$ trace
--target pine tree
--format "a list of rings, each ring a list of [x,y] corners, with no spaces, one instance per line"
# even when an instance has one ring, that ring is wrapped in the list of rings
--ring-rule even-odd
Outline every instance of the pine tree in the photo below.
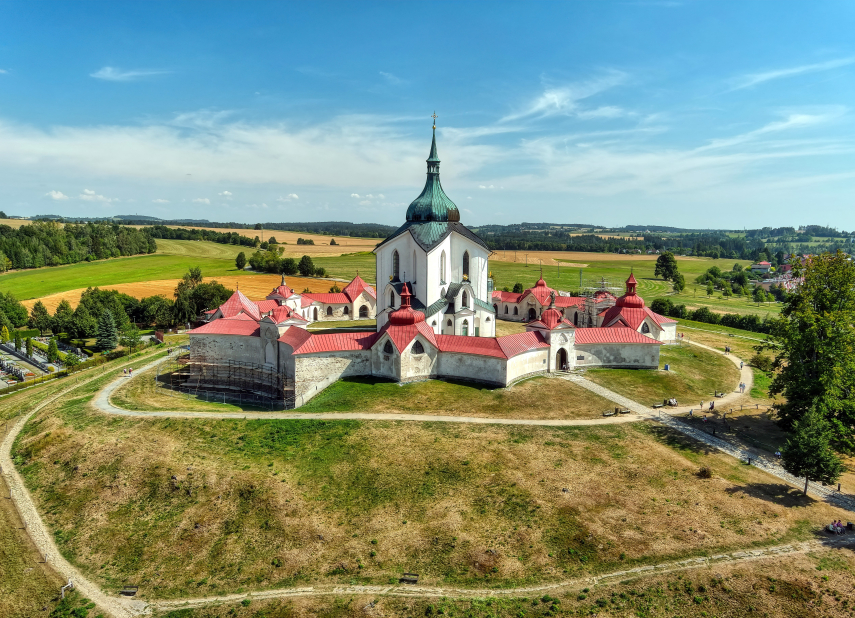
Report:
[[[240,252],[236,257],[235,265],[238,270],[243,270],[246,265],[247,261],[246,256],[244,252]]]
[[[30,357],[34,356],[33,355],[33,346],[32,339],[28,337],[26,340],[25,344],[26,350],[26,355]]]
[[[39,331],[41,335],[50,330],[52,325],[52,319],[45,306],[41,301],[37,301],[32,310],[29,319],[29,325]]]
[[[298,269],[300,274],[305,277],[312,276],[315,272],[315,268],[312,259],[307,255],[303,255],[298,265]]]
[[[823,415],[815,407],[794,423],[793,433],[781,451],[783,467],[794,476],[805,477],[804,495],[807,494],[809,480],[820,481],[827,484],[835,483],[844,471],[844,467],[840,459],[830,446],[830,441],[833,435],[829,424]]]
[[[97,348],[103,352],[114,350],[118,344],[118,333],[114,319],[112,315],[108,310],[104,310],[98,322],[98,333],[96,342]]]
[[[14,341],[15,349],[20,352],[22,343],[21,336],[19,331],[15,330],[13,335]]]
[[[67,300],[62,300],[58,306],[53,317],[52,325],[51,329],[54,334],[64,333],[67,335],[71,334],[71,330],[74,312],[70,304]]]
[[[8,329],[6,325],[2,325],[2,330],[0,330],[0,341],[1,339],[3,344],[7,343],[10,339],[10,334]]]
[[[55,338],[52,338],[49,343],[47,353],[47,357],[48,361],[52,362],[56,361],[59,357],[59,352],[57,344]]]

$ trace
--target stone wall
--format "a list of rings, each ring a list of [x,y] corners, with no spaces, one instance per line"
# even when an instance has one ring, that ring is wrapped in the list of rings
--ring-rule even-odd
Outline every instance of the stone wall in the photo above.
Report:
[[[638,368],[659,368],[659,345],[649,344],[577,344],[575,348],[575,365],[579,367],[592,366]]]
[[[502,385],[507,385],[507,359],[493,357],[459,353],[452,353],[446,352],[438,355],[437,372],[438,377],[455,378]]]
[[[330,352],[315,354],[303,354],[293,357],[295,376],[295,407],[301,406],[328,386],[341,378],[352,376],[371,375],[371,351],[354,351]]]
[[[193,358],[204,356],[224,362],[231,360],[257,364],[265,364],[261,338],[257,336],[199,334],[195,335],[189,335],[190,343],[190,354]]]
[[[418,380],[436,376],[439,352],[429,343],[419,336],[410,343],[404,352],[400,357],[400,367],[399,380],[403,382]],[[420,354],[412,354],[412,347],[416,341],[420,341],[424,349],[424,353]]]
[[[550,348],[541,348],[513,356],[507,361],[506,378],[506,385],[520,378],[529,374],[540,373],[548,371]]]

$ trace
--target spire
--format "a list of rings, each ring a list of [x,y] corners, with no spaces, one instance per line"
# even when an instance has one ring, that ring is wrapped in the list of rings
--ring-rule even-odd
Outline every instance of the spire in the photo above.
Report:
[[[434,111],[432,118],[434,119],[433,130],[433,135],[429,158],[427,159],[428,167],[428,173],[439,173],[439,165],[440,161],[437,152],[435,130],[436,132],[436,124],[435,124],[437,116]],[[431,164],[435,163],[435,165]]]
[[[427,177],[425,186],[421,194],[408,206],[406,218],[408,222],[460,222],[460,216],[458,208],[447,196],[443,190],[439,179],[440,165],[440,160],[437,153],[436,138],[436,128],[435,121],[437,117],[435,113],[432,117],[434,119],[432,141],[429,157],[426,161],[427,165]]]
[[[401,307],[402,309],[411,307],[411,298],[412,294],[409,291],[408,287],[406,283],[404,283],[402,290],[400,294],[401,300]]]
[[[284,273],[282,273],[281,280],[281,286],[285,286],[286,284],[285,280]]]

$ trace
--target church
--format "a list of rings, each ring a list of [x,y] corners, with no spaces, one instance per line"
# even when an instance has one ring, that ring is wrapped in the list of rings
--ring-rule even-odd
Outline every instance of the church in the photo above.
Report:
[[[487,244],[461,222],[459,210],[441,187],[434,125],[424,190],[408,207],[404,224],[375,248],[377,290],[357,276],[339,295],[295,294],[284,281],[262,301],[251,301],[238,290],[220,307],[207,313],[207,323],[189,332],[190,344],[186,387],[201,390],[236,390],[260,394],[287,407],[299,407],[342,377],[369,376],[403,382],[431,379],[459,379],[505,387],[525,377],[586,367],[659,368],[659,345],[676,339],[676,322],[651,311],[636,293],[637,282],[631,273],[623,296],[617,298],[602,289],[587,297],[572,297],[548,287],[541,277],[534,287],[519,294],[494,291],[488,264],[490,253]],[[306,326],[318,319],[357,319],[377,315],[374,332],[311,333]],[[525,332],[496,337],[496,318],[525,322]]]

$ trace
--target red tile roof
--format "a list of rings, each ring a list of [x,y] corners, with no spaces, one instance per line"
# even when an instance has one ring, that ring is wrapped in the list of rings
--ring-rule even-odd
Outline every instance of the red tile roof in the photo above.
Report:
[[[554,290],[548,287],[542,277],[536,282],[535,286],[524,291],[520,299],[520,302],[530,295],[535,297],[540,303],[540,304],[545,306],[549,304],[550,300],[550,295]]]
[[[304,308],[314,303],[315,301],[306,294],[305,294],[301,296],[301,308]]]
[[[292,289],[283,283],[283,284],[273,289],[267,297],[276,296],[286,299],[290,298],[294,293]],[[284,276],[283,281],[284,283]]]
[[[297,313],[293,311],[287,306],[277,306],[272,312],[269,317],[270,317],[278,324],[287,320],[292,319],[304,322],[308,321]]]
[[[347,333],[321,334],[312,334],[294,349],[294,354],[301,354],[324,353],[340,351],[369,350],[378,337],[378,333],[362,332],[351,332]],[[292,326],[288,331],[295,330]],[[298,328],[296,330],[303,330]]]
[[[761,262],[757,262],[756,265],[769,266],[771,266],[771,263],[767,261],[759,261]]]
[[[419,334],[420,334],[435,347],[439,348],[438,341],[438,337],[426,322],[422,321],[411,324],[399,325],[388,323],[377,333],[378,341],[383,334],[388,334],[395,348],[400,352]]]
[[[255,301],[260,313],[267,313],[271,311],[276,307],[280,306],[278,301],[274,300],[262,300],[260,301]]]
[[[320,302],[326,304],[350,304],[351,300],[343,293],[307,293],[302,295],[303,298],[308,298],[316,302]]]
[[[536,349],[545,348],[550,346],[539,332],[526,332],[499,337],[498,336],[497,340],[500,347],[507,358],[511,358],[519,354]]]
[[[634,329],[625,327],[601,328],[592,327],[590,328],[577,328],[575,331],[575,343],[578,345],[604,343],[627,343],[650,344],[660,344],[660,342],[637,332]]]
[[[508,302],[517,303],[521,299],[522,295],[521,293],[517,293],[501,291],[493,291],[492,295],[493,301],[498,300],[502,302]]]
[[[540,319],[530,322],[529,325],[542,327],[551,330],[562,324],[572,326],[573,324],[562,317],[561,313],[556,308],[549,308],[543,312]]]
[[[303,328],[293,327],[288,328],[282,336],[277,340],[290,346],[295,352],[307,341],[314,336]]]
[[[583,297],[557,296],[555,298],[555,305],[558,307],[567,307],[584,305],[586,299]]]
[[[372,298],[376,299],[376,293],[373,287],[369,286],[363,279],[357,275],[344,289],[343,292],[351,301],[355,300],[363,291],[367,292]]]
[[[436,339],[438,347],[441,352],[452,352],[495,357],[503,359],[507,357],[498,342],[497,338],[456,335],[436,335]]]
[[[242,312],[249,315],[259,321],[261,316],[257,305],[246,297],[242,292],[236,290],[230,298],[219,308],[222,313],[224,318],[232,317]]]
[[[188,331],[188,334],[195,335],[228,335],[251,336],[259,336],[260,329],[256,321],[250,318],[236,317],[215,320],[195,329]]]

